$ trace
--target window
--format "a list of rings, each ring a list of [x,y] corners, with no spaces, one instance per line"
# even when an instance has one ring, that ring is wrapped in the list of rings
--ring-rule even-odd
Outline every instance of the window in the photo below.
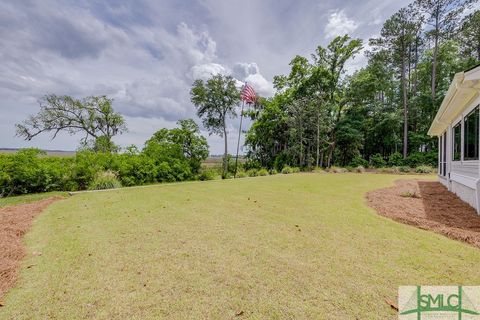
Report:
[[[447,151],[446,141],[447,135],[445,131],[439,138],[439,167],[438,171],[439,175],[444,176],[446,176],[446,149]]]
[[[443,135],[443,149],[442,156],[443,154],[442,161],[443,159],[443,164],[442,168],[443,172],[442,176],[446,176],[446,159],[447,141],[447,134],[446,131]]]
[[[453,127],[453,161],[457,161],[461,160],[461,122],[458,123],[458,124]]]
[[[478,106],[464,118],[464,160],[478,160],[479,156],[479,108]]]

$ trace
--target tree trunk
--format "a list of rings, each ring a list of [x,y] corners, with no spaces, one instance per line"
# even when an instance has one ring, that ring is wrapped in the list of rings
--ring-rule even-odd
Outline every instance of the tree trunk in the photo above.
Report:
[[[415,57],[414,66],[414,70],[417,71],[417,65],[419,60],[418,45],[418,40],[419,42],[418,36],[416,36],[415,41]],[[417,72],[415,72],[414,77],[413,92],[413,96],[416,96],[417,94],[417,83],[418,79]]]
[[[319,167],[320,148],[320,119],[319,112],[317,112],[317,129],[316,153],[316,167]]]
[[[331,167],[333,155],[333,153],[335,146],[335,142],[331,142],[333,143],[330,145],[328,157],[327,162],[327,167]]]
[[[436,72],[437,62],[438,50],[439,30],[439,20],[438,15],[437,13],[435,27],[435,31],[434,38],[435,36],[434,45],[433,59],[432,66],[432,81],[431,86],[432,96],[431,94],[432,100],[432,104],[435,108],[436,90]]]
[[[223,167],[223,171],[222,178],[226,178],[227,177],[228,169],[228,152],[227,137],[226,122],[224,117],[223,124],[224,143],[224,150]]]
[[[404,116],[403,141],[403,159],[407,158],[408,152],[408,111],[407,96],[407,92],[405,74],[405,69],[406,65],[405,61],[405,57],[406,56],[402,57],[402,87]]]
[[[301,130],[300,133],[300,139],[299,143],[300,149],[299,166],[301,167],[303,163],[303,135]]]

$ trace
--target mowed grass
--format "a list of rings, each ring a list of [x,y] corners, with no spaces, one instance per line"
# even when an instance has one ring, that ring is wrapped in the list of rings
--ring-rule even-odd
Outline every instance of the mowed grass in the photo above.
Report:
[[[0,208],[2,207],[21,204],[24,204],[45,199],[52,197],[64,197],[68,196],[68,192],[60,192],[54,191],[56,192],[49,192],[33,194],[19,195],[0,198]]]
[[[410,178],[406,176],[370,174],[295,174],[232,180],[186,183],[126,189],[106,192],[80,194],[54,204],[35,220],[33,229],[25,238],[30,254],[23,264],[20,283],[5,297],[5,307],[0,308],[0,318],[7,319],[333,319],[395,319],[396,315],[384,299],[396,302],[398,285],[478,285],[480,281],[480,250],[433,233],[400,224],[379,216],[366,205],[365,193],[370,190],[392,185],[394,180]],[[41,252],[42,256],[32,256],[33,251]]]

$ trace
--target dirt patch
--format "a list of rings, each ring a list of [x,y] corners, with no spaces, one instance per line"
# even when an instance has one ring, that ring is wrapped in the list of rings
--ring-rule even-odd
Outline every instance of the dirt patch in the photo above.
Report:
[[[427,230],[431,230],[456,240],[459,240],[480,248],[480,217],[473,208],[461,200],[454,194],[450,192],[441,184],[435,181],[409,180],[400,180],[395,182],[397,186],[372,191],[367,194],[368,203],[382,215],[403,223],[411,225]]]
[[[44,210],[49,204],[63,198],[59,197],[50,198],[31,203],[0,208],[0,299],[7,290],[13,286],[18,276],[18,271],[21,260],[25,255],[25,248],[22,241],[22,237],[29,229],[34,218]]]

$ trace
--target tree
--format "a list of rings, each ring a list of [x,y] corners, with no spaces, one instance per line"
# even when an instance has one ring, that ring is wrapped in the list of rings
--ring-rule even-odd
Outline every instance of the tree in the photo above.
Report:
[[[433,52],[432,59],[431,82],[431,90],[432,104],[436,105],[437,68],[438,60],[438,53],[441,42],[449,38],[452,34],[464,9],[473,1],[471,0],[416,0],[414,6],[423,12],[426,16],[426,21],[433,29],[427,32],[427,36],[433,39]]]
[[[114,152],[117,148],[112,141],[113,136],[127,132],[127,127],[124,119],[121,114],[115,112],[112,106],[113,99],[110,99],[105,96],[92,96],[81,99],[76,99],[69,96],[59,96],[50,94],[43,97],[40,103],[40,110],[38,114],[30,116],[23,122],[16,125],[17,135],[29,140],[42,133],[47,132],[53,132],[53,140],[60,131],[64,131],[72,135],[76,133],[81,133],[85,135],[82,141],[82,145],[87,145],[92,144],[97,151]]]
[[[176,146],[182,152],[184,157],[188,160],[193,173],[198,173],[201,166],[201,162],[207,158],[209,153],[208,149],[209,147],[206,138],[200,134],[200,130],[197,124],[191,119],[185,119],[177,121],[179,128],[169,129],[164,128],[154,133],[152,137],[145,143],[147,149],[152,143],[166,144]]]
[[[235,80],[230,76],[225,76],[218,74],[205,81],[199,79],[194,81],[190,94],[192,103],[197,107],[197,114],[202,120],[203,124],[210,134],[216,134],[224,138],[223,178],[226,178],[228,171],[228,159],[227,119],[236,117],[235,107],[240,101],[240,95],[235,85]]]
[[[480,61],[480,10],[477,10],[463,19],[460,27],[458,31],[460,38],[460,42],[462,54],[471,57],[476,62]]]
[[[325,102],[327,105],[330,116],[331,127],[327,135],[328,151],[327,166],[331,165],[336,143],[336,128],[341,119],[342,110],[345,105],[344,95],[345,93],[345,87],[342,82],[346,63],[362,50],[362,39],[353,39],[346,35],[343,36],[339,36],[332,40],[326,48],[318,46],[316,52],[313,56],[315,69],[322,76],[318,78],[326,82],[325,89],[326,95]]]
[[[401,89],[402,95],[401,99],[403,107],[403,155],[405,159],[408,154],[408,88],[407,69],[410,64],[410,52],[412,45],[415,41],[419,22],[416,18],[416,13],[410,8],[402,8],[390,18],[385,23],[382,29],[380,39],[371,39],[371,43],[378,48],[386,50],[391,53],[391,60],[400,74]]]

